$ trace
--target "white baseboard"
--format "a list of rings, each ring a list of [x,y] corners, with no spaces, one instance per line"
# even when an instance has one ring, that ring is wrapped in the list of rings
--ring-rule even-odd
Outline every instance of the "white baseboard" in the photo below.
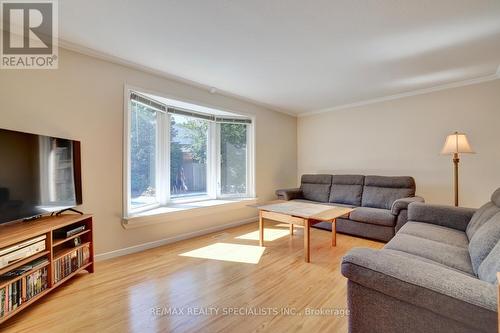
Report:
[[[149,249],[176,242],[200,236],[238,226],[258,221],[258,217],[254,217],[242,220],[212,227],[196,231],[175,236],[168,238],[146,243],[134,246],[112,251],[95,255],[95,260],[100,261],[117,257],[139,252]]]

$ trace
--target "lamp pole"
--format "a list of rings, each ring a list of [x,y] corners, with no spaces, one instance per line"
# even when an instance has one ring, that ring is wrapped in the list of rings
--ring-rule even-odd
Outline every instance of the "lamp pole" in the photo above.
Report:
[[[459,157],[458,153],[454,153],[453,157],[454,169],[454,203],[457,208],[459,203],[458,184],[458,171]]]

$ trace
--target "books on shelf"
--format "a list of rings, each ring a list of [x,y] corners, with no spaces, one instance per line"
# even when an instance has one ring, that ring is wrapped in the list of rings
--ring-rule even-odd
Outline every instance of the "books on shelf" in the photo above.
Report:
[[[43,291],[48,288],[48,267],[46,266],[30,274],[25,277],[26,294],[25,299],[27,301],[34,297]]]
[[[2,318],[3,317],[5,313],[6,295],[6,288],[4,287],[5,288],[0,288],[0,318]]]
[[[17,309],[21,305],[48,288],[48,266],[46,266],[36,269],[36,267],[48,262],[48,259],[42,258],[44,260],[36,260],[29,264],[22,266],[22,272],[18,276],[33,270],[31,273],[1,287],[0,290],[0,319],[10,312]],[[6,273],[1,277],[5,278]],[[10,276],[10,278],[15,278],[15,276]],[[31,267],[31,270],[26,268]]]
[[[7,293],[7,302],[6,306],[7,312],[10,311],[15,310],[18,306],[22,304],[22,280],[18,280],[13,283],[9,284],[6,289]]]
[[[90,250],[89,245],[85,245],[59,258],[54,261],[54,279],[56,283],[77,270],[90,262]]]

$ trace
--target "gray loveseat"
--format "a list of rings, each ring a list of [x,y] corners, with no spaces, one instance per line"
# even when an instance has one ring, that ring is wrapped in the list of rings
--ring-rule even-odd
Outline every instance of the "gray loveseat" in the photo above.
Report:
[[[409,206],[408,215],[409,220],[398,232],[395,237],[380,250],[361,248],[352,249],[343,259],[341,269],[344,276],[348,278],[349,333],[372,332],[423,332],[427,333],[438,332],[497,332],[497,283],[496,272],[500,271],[500,188],[494,192],[489,202],[477,210],[471,209],[413,203]]]
[[[335,226],[338,232],[385,241],[390,240],[398,229],[407,221],[407,208],[409,203],[417,201],[423,202],[422,198],[415,196],[415,180],[411,177],[398,177],[351,175],[310,174],[301,176],[301,184],[300,188],[276,190],[279,199],[286,200],[297,200],[339,206],[356,207],[348,218],[338,218]],[[331,223],[317,223],[314,227],[331,230]]]

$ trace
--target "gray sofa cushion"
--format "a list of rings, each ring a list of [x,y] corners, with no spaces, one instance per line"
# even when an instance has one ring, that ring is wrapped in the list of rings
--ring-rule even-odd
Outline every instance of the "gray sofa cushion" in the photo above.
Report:
[[[497,213],[480,227],[474,234],[470,240],[469,247],[470,256],[472,261],[473,268],[475,273],[478,274],[478,270],[483,261],[489,254],[499,241],[500,237],[500,213]]]
[[[336,222],[336,228],[337,232],[349,234],[371,239],[380,240],[378,241],[386,242],[390,240],[395,235],[394,227],[383,226],[379,225],[360,222],[355,221],[348,219],[338,218]]]
[[[394,226],[396,221],[396,216],[392,214],[390,210],[382,209],[378,208],[362,207],[358,207],[353,210],[350,214],[350,219],[355,221],[386,226]]]
[[[329,202],[335,203],[348,204],[356,206],[360,206],[361,204],[362,195],[364,180],[364,175],[333,175],[331,192],[330,193]]]
[[[497,278],[497,272],[500,272],[500,243],[499,241],[489,254],[483,261],[479,267],[478,272],[478,277],[482,280],[492,283],[498,283]]]
[[[324,184],[331,185],[332,181],[332,175],[328,174],[303,174],[301,178],[301,183],[322,184]]]
[[[301,179],[301,185],[302,195],[304,199],[320,202],[328,202],[331,186],[332,179],[332,175],[320,174],[315,175],[303,175]]]
[[[414,222],[410,221],[405,224],[398,232],[398,234],[405,234],[423,238],[434,241],[444,243],[449,245],[456,246],[468,249],[469,242],[465,232],[445,227],[438,225],[420,222]]]
[[[398,233],[390,242],[386,244],[384,248],[408,253],[428,259],[470,275],[474,275],[474,274],[468,250],[465,248],[451,245],[403,233]]]
[[[500,208],[496,206],[493,202],[488,202],[477,210],[472,217],[470,221],[467,226],[466,231],[469,241],[473,237],[477,230],[483,225],[491,218],[495,215],[500,212]]]
[[[412,197],[415,195],[415,180],[411,177],[397,177],[375,176],[366,176],[365,178],[362,199],[362,207],[368,207],[390,209],[394,201],[401,198]]]

